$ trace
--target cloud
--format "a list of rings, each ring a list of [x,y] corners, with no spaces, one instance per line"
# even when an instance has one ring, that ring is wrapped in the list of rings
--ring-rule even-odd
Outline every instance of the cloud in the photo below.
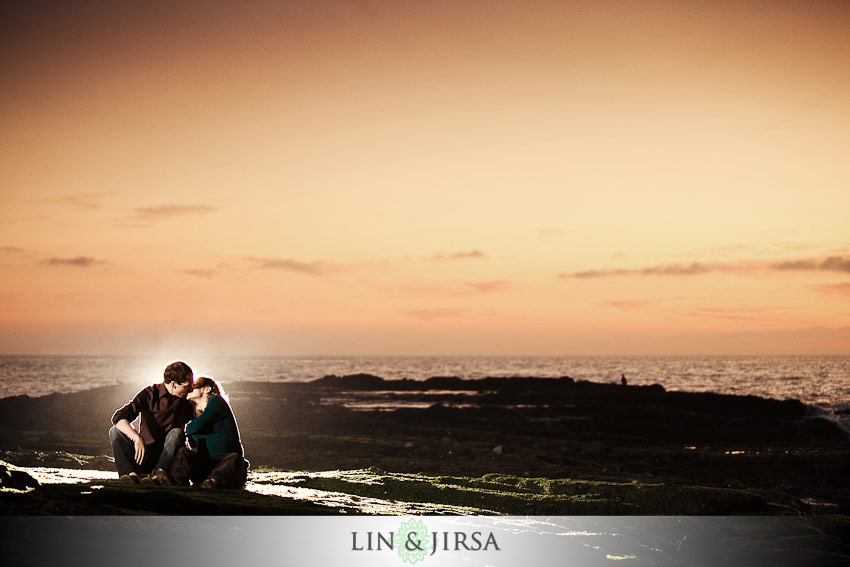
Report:
[[[647,300],[613,300],[609,301],[603,302],[603,305],[608,306],[624,309],[633,309],[647,306],[656,302]]]
[[[850,273],[850,258],[837,256],[831,256],[824,259],[811,259],[797,260],[774,263],[769,265],[771,269],[783,271],[832,271]]]
[[[254,264],[256,269],[267,270],[281,270],[307,274],[314,276],[326,276],[329,268],[321,262],[317,262],[307,263],[290,259],[283,259],[261,258],[252,257],[246,259]]]
[[[22,248],[14,246],[0,246],[0,253],[9,254],[22,254],[26,252],[26,250]]]
[[[586,279],[629,276],[692,276],[718,272],[782,271],[832,271],[850,273],[850,258],[838,256],[832,256],[827,258],[813,259],[801,259],[768,263],[752,261],[746,262],[726,262],[704,263],[698,262],[658,265],[633,269],[608,269],[583,271],[568,273],[561,273],[558,277],[562,279]]]
[[[843,282],[845,283],[830,284],[826,284],[817,286],[813,286],[813,290],[814,289],[821,292],[834,294],[845,295],[850,295],[850,282]]]
[[[459,319],[467,317],[468,309],[457,309],[445,308],[443,309],[433,309],[413,310],[402,312],[407,317],[422,322],[430,322],[442,319]]]
[[[673,297],[645,300],[612,300],[601,303],[602,305],[627,310],[649,307],[657,304],[681,301],[691,299],[687,297],[680,296],[676,297]]]
[[[489,257],[485,253],[477,249],[473,250],[460,252],[449,254],[438,253],[433,255],[428,259],[433,260],[453,260],[476,259],[483,259]]]
[[[777,314],[794,308],[785,306],[751,307],[744,307],[724,308],[712,306],[693,306],[689,307],[670,305],[668,303],[690,299],[686,297],[671,297],[648,300],[614,300],[603,302],[602,305],[613,307],[625,310],[647,309],[689,319],[695,318],[700,319],[712,319],[755,322],[759,321],[776,320]]]
[[[586,279],[609,277],[636,275],[663,275],[682,276],[699,275],[720,270],[728,271],[728,268],[723,265],[715,264],[704,264],[697,262],[685,264],[672,264],[660,265],[637,269],[613,269],[595,270],[576,272],[569,274],[563,273],[558,276],[565,279],[572,278]]]
[[[513,316],[487,310],[483,311],[472,310],[467,308],[436,308],[432,309],[409,310],[402,312],[405,317],[421,322],[427,323],[442,320],[461,320],[494,323],[510,321],[514,322],[519,321],[530,321],[528,317]]]
[[[750,308],[731,309],[713,308],[698,308],[680,313],[687,317],[742,321],[758,321],[765,320],[767,314],[772,309]]]
[[[208,279],[210,279],[217,273],[216,270],[208,269],[189,269],[185,270],[179,270],[179,273],[182,273],[193,276]]]
[[[97,210],[103,208],[98,201],[105,197],[111,196],[115,193],[87,193],[83,194],[70,194],[55,198],[49,198],[42,201],[54,203],[82,210]]]
[[[204,205],[162,205],[160,206],[143,207],[133,209],[136,215],[135,220],[142,221],[153,221],[166,220],[182,216],[203,215],[213,213],[219,209]]]
[[[78,256],[80,257],[64,258],[59,258],[57,257],[46,259],[41,263],[52,266],[70,266],[74,267],[87,268],[103,264],[108,264],[109,262],[105,260],[101,260],[90,257]]]
[[[477,282],[471,282],[464,284],[479,293],[491,293],[501,291],[507,289],[509,286],[510,282],[506,280],[498,280],[500,281]]]

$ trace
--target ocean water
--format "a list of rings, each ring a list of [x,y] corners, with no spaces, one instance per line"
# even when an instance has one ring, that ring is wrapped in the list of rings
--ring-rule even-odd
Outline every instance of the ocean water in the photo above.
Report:
[[[211,375],[225,383],[244,380],[259,381],[307,381],[331,374],[369,373],[389,379],[406,379],[422,380],[435,376],[457,376],[463,378],[480,378],[488,376],[512,376],[569,377],[598,382],[618,382],[624,373],[631,385],[661,384],[668,390],[711,392],[800,400],[807,404],[833,411],[850,409],[850,356],[622,356],[517,357],[497,356],[276,356],[272,357],[219,357],[185,360],[194,368],[196,376]],[[142,386],[161,380],[163,368],[169,361],[137,356],[27,356],[1,355],[0,360],[0,398],[17,395],[41,396],[53,393],[67,393],[120,383]]]

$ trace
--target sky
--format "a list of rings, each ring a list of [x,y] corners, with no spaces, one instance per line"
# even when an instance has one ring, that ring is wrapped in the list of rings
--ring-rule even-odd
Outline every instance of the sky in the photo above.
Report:
[[[850,4],[839,1],[392,1],[208,2],[151,3],[3,1],[0,21],[0,352],[10,354],[137,354],[163,351],[232,354],[458,355],[685,354],[850,354]]]

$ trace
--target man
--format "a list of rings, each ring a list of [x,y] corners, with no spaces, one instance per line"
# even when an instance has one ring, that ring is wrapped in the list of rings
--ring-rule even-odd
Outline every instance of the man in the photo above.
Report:
[[[175,452],[185,444],[184,425],[194,417],[192,405],[185,397],[193,389],[193,372],[186,363],[177,361],[168,365],[164,372],[163,383],[151,385],[138,392],[134,398],[112,415],[113,427],[108,432],[120,481],[138,483],[143,476],[152,472],[167,471]],[[141,415],[139,430],[135,430],[130,423]]]

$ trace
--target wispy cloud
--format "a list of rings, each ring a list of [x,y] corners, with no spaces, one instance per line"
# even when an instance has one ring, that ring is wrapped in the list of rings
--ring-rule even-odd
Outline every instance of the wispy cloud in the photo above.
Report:
[[[185,270],[179,270],[179,273],[190,275],[206,279],[212,279],[217,272],[216,270],[210,269],[187,269]]]
[[[736,307],[727,308],[723,307],[699,305],[675,305],[682,300],[692,303],[694,298],[680,297],[641,300],[614,300],[603,302],[602,305],[625,310],[649,310],[688,319],[709,319],[754,322],[765,321],[775,321],[783,316],[783,313],[796,308],[788,306]]]
[[[828,284],[813,286],[815,290],[826,293],[844,295],[850,295],[850,282],[844,282],[842,283],[832,284]]]
[[[487,310],[483,311],[466,308],[435,308],[431,309],[423,309],[402,311],[402,314],[407,318],[426,323],[444,320],[462,320],[484,322],[529,321],[530,319],[526,317],[514,316]]]
[[[444,308],[442,309],[428,309],[404,311],[403,314],[408,318],[423,322],[430,322],[438,320],[451,319],[460,319],[467,318],[468,309],[462,309]]]
[[[211,214],[219,209],[205,205],[180,205],[171,204],[137,208],[133,209],[136,221],[150,222],[170,219],[183,216],[191,216]]]
[[[285,259],[263,258],[251,257],[245,259],[254,264],[254,268],[262,270],[280,270],[301,273],[319,277],[327,275],[330,269],[327,265],[322,262],[312,262],[308,263],[291,259]]]
[[[505,290],[510,286],[510,282],[506,280],[497,280],[499,281],[476,282],[469,282],[464,284],[479,293],[492,293]]]
[[[602,303],[603,306],[614,307],[619,309],[630,310],[648,308],[662,309],[656,306],[660,304],[665,304],[685,300],[693,300],[691,298],[680,296],[678,297],[672,297],[652,299],[634,300],[614,300],[606,301]],[[664,308],[666,310],[670,309]]]
[[[685,264],[673,264],[659,265],[636,269],[609,269],[582,271],[570,273],[563,273],[558,276],[565,279],[573,278],[586,279],[623,276],[638,275],[644,276],[653,275],[687,276],[704,274],[713,271],[726,270],[730,269],[729,265],[715,264],[705,264],[696,262]]]
[[[83,268],[87,268],[110,263],[107,261],[98,259],[91,257],[80,256],[78,257],[63,258],[55,257],[46,259],[41,263],[51,266],[67,266]]]
[[[827,258],[801,259],[766,263],[753,261],[743,262],[721,262],[707,263],[697,262],[657,265],[632,269],[606,269],[561,273],[558,277],[564,279],[586,279],[629,276],[694,276],[717,272],[782,271],[810,271],[814,272],[827,271],[850,273],[850,258],[838,256],[832,256]]]
[[[791,305],[783,306],[739,307],[723,308],[714,306],[702,307],[695,307],[692,309],[679,311],[680,315],[692,318],[702,318],[770,323],[774,324],[779,321],[787,319],[788,313],[797,311],[801,308]]]
[[[771,269],[783,271],[830,271],[850,273],[850,258],[835,256],[831,256],[824,259],[808,259],[788,261],[773,263],[769,265]]]
[[[25,249],[15,246],[0,246],[0,253],[7,254],[13,254],[17,255],[26,253]]]
[[[603,302],[603,305],[628,310],[645,307],[650,305],[657,302],[656,301],[644,300],[613,300],[609,301]]]
[[[103,208],[100,201],[104,198],[114,195],[114,193],[86,193],[82,194],[70,194],[59,197],[42,199],[41,201],[53,203],[74,208],[81,210],[97,210]]]
[[[772,317],[768,317],[768,313],[771,309],[747,308],[696,308],[682,313],[685,316],[691,318],[714,319],[740,321],[761,321]]]
[[[431,260],[439,261],[444,260],[455,260],[478,259],[483,259],[489,256],[480,250],[476,249],[469,251],[464,251],[447,254],[441,253],[437,253],[428,258]]]

